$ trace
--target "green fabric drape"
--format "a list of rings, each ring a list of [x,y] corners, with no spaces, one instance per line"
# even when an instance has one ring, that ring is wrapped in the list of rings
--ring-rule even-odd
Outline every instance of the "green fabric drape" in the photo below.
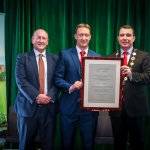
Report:
[[[43,28],[48,32],[49,36],[49,43],[47,51],[58,55],[59,51],[63,49],[66,49],[75,45],[74,34],[74,30],[77,24],[82,23],[87,23],[91,26],[91,30],[92,38],[90,44],[90,48],[99,53],[103,56],[105,56],[115,50],[119,49],[117,38],[118,31],[120,26],[127,24],[131,25],[135,30],[136,36],[136,40],[134,44],[134,47],[145,51],[150,52],[150,43],[149,45],[150,38],[149,34],[150,24],[150,1],[148,0],[83,0],[17,0],[1,0],[3,2],[0,8],[6,14],[5,23],[6,34],[5,39],[5,45],[6,65],[7,77],[6,75],[7,83],[7,105],[9,106],[14,104],[17,91],[17,87],[15,81],[14,69],[16,61],[16,57],[18,53],[22,53],[26,51],[30,51],[32,48],[31,39],[33,31],[39,28]],[[147,125],[147,129],[145,143],[145,148],[146,150],[150,149],[150,120],[148,117]],[[78,149],[81,142],[78,137],[76,143]],[[112,147],[102,147],[103,150],[110,149]],[[59,135],[55,138],[59,140]],[[57,144],[57,146],[61,143]],[[148,92],[149,94],[149,87]]]

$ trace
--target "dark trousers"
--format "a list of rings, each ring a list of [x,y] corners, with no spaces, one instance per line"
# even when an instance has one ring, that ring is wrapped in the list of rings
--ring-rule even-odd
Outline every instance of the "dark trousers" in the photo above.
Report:
[[[114,150],[126,150],[127,142],[129,136],[129,141],[128,141],[131,148],[131,150],[144,150],[144,137],[146,122],[146,117],[132,118],[128,116],[125,108],[124,101],[123,104],[123,108],[121,116],[119,118],[113,117],[111,117],[112,128],[114,137]]]
[[[94,146],[94,142],[95,132],[96,128],[97,120],[98,113],[96,112],[92,112],[88,110],[81,110],[80,108],[80,104],[79,101],[73,114],[68,115],[64,114],[60,114],[60,122],[61,136],[62,146],[62,150],[73,150],[73,146],[77,129],[78,126],[81,134],[82,142],[82,149],[85,150],[92,150]]]
[[[48,106],[49,105],[44,105],[40,106],[37,106],[37,108],[34,115],[30,118],[26,117],[18,116],[18,122],[19,140],[19,150],[32,150],[32,146],[34,142],[34,139],[37,133],[37,132],[39,128],[40,136],[41,146],[41,150],[53,150],[54,137],[56,124],[56,116],[54,116],[52,115]],[[26,109],[25,107],[24,109]]]

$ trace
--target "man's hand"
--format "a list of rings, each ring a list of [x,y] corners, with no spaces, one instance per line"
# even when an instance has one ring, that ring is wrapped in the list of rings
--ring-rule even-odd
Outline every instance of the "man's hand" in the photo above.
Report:
[[[121,69],[122,75],[126,75],[127,77],[132,78],[132,74],[131,69],[127,66],[121,66]]]
[[[73,91],[78,90],[82,88],[83,84],[81,81],[76,81],[72,86],[70,90]]]
[[[50,101],[50,97],[46,96],[48,95],[43,94],[39,94],[37,97],[35,102],[37,102],[39,104],[48,104]]]

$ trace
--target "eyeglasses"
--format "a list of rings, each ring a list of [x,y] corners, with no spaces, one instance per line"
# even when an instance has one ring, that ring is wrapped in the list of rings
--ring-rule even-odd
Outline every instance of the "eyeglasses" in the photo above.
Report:
[[[89,34],[76,34],[80,37],[85,37],[83,36],[88,37],[91,35]]]

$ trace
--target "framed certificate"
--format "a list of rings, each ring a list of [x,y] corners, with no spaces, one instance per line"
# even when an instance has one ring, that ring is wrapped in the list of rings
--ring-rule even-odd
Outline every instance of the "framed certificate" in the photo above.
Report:
[[[98,57],[83,57],[82,60],[82,78],[83,86],[81,90],[81,108],[90,110],[91,109],[102,109],[117,110],[121,110],[122,102],[122,82],[123,78],[121,74],[120,67],[121,67],[123,62],[123,58],[114,58],[116,57],[111,58],[107,57],[108,58]]]

